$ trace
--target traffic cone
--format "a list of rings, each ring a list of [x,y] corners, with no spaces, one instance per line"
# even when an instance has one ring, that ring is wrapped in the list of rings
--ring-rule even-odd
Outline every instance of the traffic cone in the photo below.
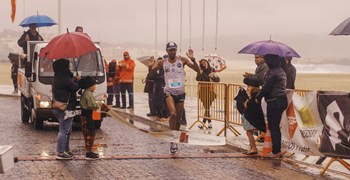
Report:
[[[264,136],[264,139],[263,150],[260,154],[260,156],[265,156],[269,153],[272,152],[272,143],[271,134],[268,128],[268,126],[266,123],[266,132]]]

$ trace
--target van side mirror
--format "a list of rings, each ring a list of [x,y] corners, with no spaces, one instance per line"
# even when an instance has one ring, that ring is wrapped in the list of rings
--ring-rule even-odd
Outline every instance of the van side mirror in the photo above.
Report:
[[[25,67],[25,77],[29,78],[30,77],[32,76],[32,63],[30,62],[26,62]]]

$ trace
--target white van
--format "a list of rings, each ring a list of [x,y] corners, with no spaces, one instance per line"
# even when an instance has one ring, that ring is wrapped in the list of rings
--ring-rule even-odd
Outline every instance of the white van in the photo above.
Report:
[[[21,112],[22,122],[28,123],[29,122],[33,123],[36,129],[40,129],[43,128],[43,122],[48,121],[57,122],[57,119],[53,116],[51,107],[52,101],[52,91],[51,86],[54,74],[52,66],[54,60],[50,60],[39,57],[40,50],[44,48],[49,43],[40,41],[29,41],[28,44],[27,58],[25,68],[20,68],[18,74],[19,81],[18,81],[21,94]],[[85,55],[79,58],[66,58],[71,61],[70,68],[71,72],[75,75],[78,73],[81,77],[88,76],[95,77],[97,89],[94,93],[96,100],[105,102],[107,97],[106,93],[107,91],[105,66],[98,43],[95,44],[98,50]],[[100,129],[103,118],[107,115],[101,114],[101,121],[95,121],[95,126]],[[79,116],[76,116],[74,121],[79,121]],[[77,92],[77,99],[80,100],[80,96]],[[78,105],[77,112],[81,111]]]

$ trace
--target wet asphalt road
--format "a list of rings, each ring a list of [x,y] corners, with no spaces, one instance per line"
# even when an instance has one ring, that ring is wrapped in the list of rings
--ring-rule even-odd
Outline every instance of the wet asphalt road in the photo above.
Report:
[[[61,161],[18,161],[13,168],[5,174],[0,174],[0,179],[117,179],[292,179],[335,179],[328,176],[323,177],[305,171],[300,167],[286,163],[280,160],[264,160],[256,158],[188,158],[184,159],[139,159],[87,161],[83,160]],[[51,156],[55,154],[56,138],[58,132],[58,128],[57,124],[46,124],[43,130],[35,130],[32,124],[26,124],[21,122],[20,118],[20,99],[15,97],[0,97],[0,145],[14,145],[14,150],[15,156],[38,157],[46,154]],[[148,134],[126,126],[110,118],[106,118],[97,134],[95,143],[99,145],[97,151],[105,155],[125,155],[129,156],[142,155],[164,155],[169,154],[169,143],[155,138]],[[227,152],[234,153],[234,151],[228,147],[224,146],[219,147],[189,146],[180,145],[180,153],[185,154],[194,154],[203,153],[213,150],[217,152]],[[79,129],[74,129],[71,138],[71,150],[76,155],[84,155],[84,145],[82,133]]]

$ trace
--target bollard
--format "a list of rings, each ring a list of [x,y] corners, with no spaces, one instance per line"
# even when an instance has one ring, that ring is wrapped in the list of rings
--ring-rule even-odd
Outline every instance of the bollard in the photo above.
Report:
[[[14,166],[14,159],[13,146],[0,146],[0,173],[4,173],[10,169]]]

